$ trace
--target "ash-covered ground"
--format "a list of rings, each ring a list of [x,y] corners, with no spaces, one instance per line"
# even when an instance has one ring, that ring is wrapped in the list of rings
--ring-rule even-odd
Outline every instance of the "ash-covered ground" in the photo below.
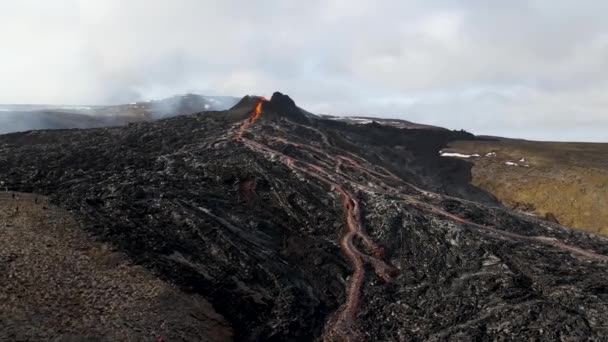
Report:
[[[602,340],[608,336],[608,239],[570,229],[502,208],[492,196],[470,185],[470,163],[440,157],[438,151],[453,140],[476,139],[468,133],[443,130],[405,129],[373,123],[362,125],[315,117],[299,109],[289,97],[276,92],[270,100],[248,96],[229,111],[202,113],[116,128],[29,132],[0,136],[0,179],[9,190],[44,194],[55,204],[72,212],[89,234],[127,254],[132,261],[185,292],[205,297],[229,323],[237,340],[366,340],[370,341],[517,340]]]

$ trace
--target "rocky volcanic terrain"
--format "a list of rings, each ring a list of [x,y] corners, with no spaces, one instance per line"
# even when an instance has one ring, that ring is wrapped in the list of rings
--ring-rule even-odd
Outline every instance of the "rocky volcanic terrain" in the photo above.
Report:
[[[438,152],[451,141],[476,139],[468,133],[434,129],[407,129],[379,123],[355,124],[313,116],[299,109],[289,97],[276,92],[270,100],[248,96],[227,112],[207,112],[116,128],[28,132],[0,136],[0,180],[8,190],[47,195],[53,204],[71,212],[88,235],[126,255],[133,265],[137,265],[188,295],[203,297],[227,321],[236,340],[396,341],[495,340],[603,341],[608,335],[608,239],[516,212],[498,205],[494,197],[470,185],[472,165],[462,160],[440,157]],[[176,335],[171,341],[190,341],[189,335]],[[199,329],[211,326],[202,320]]]

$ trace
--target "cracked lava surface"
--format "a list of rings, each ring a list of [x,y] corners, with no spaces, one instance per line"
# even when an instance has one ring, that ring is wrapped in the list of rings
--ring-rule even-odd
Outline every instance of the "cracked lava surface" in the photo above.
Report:
[[[345,155],[330,155],[322,149],[312,145],[293,142],[281,137],[267,137],[272,141],[312,152],[319,163],[315,164],[288,156],[275,149],[251,139],[244,137],[244,133],[259,119],[263,116],[263,106],[268,100],[262,97],[257,104],[250,117],[240,125],[234,139],[243,143],[252,150],[267,155],[280,156],[279,160],[294,171],[305,174],[331,187],[342,199],[342,205],[344,210],[346,230],[340,240],[340,246],[344,255],[349,261],[353,270],[347,285],[345,302],[329,319],[324,330],[324,340],[358,341],[363,339],[356,325],[357,311],[360,304],[362,288],[365,280],[365,263],[371,265],[378,276],[386,282],[390,282],[401,272],[384,260],[385,256],[384,249],[376,244],[365,232],[361,219],[360,200],[346,187],[350,186],[358,191],[389,194],[398,197],[404,202],[421,210],[434,213],[459,223],[476,227],[506,237],[550,245],[579,256],[606,262],[608,257],[559,242],[555,239],[539,236],[530,237],[478,224],[448,212],[436,206],[421,202],[410,195],[402,193],[399,186],[388,185],[387,181],[413,190],[427,197],[436,198],[443,197],[466,202],[468,201],[429,192],[404,181],[389,171],[381,167],[379,171],[375,170],[367,161],[346,151],[341,151]],[[356,181],[341,169],[345,164],[370,177],[378,187],[374,188]],[[321,134],[323,143],[329,144],[327,136],[312,127],[306,127]],[[367,253],[360,250],[356,244],[357,237],[361,241]]]
[[[467,163],[439,157],[437,151],[454,139],[476,139],[466,132],[397,129],[374,123],[361,125],[346,123],[306,114],[287,96],[277,93],[268,101],[248,96],[230,111],[198,113],[154,122],[104,129],[29,132],[0,136],[0,180],[11,190],[45,195],[55,204],[73,213],[86,231],[181,290],[203,296],[226,320],[238,341],[328,340],[349,341],[544,340],[600,340],[607,334],[608,240],[497,206],[469,185]],[[166,339],[179,333],[169,324]],[[0,327],[0,340],[15,340],[7,337]],[[0,234],[14,230],[5,226]]]
[[[359,340],[355,322],[365,276],[364,263],[369,263],[384,281],[389,282],[399,274],[399,270],[382,260],[384,256],[383,248],[374,243],[364,230],[362,226],[359,200],[342,184],[337,183],[333,178],[344,178],[340,173],[340,164],[345,161],[372,175],[391,177],[391,175],[380,175],[376,172],[363,167],[349,157],[339,155],[334,169],[314,164],[286,156],[280,152],[243,136],[244,132],[262,116],[263,105],[267,100],[263,97],[256,106],[250,118],[241,124],[235,139],[242,142],[251,149],[260,153],[280,155],[283,163],[295,171],[303,173],[333,188],[341,197],[345,215],[345,222],[346,230],[340,240],[340,245],[343,253],[350,262],[354,270],[347,285],[347,299],[341,308],[330,318],[325,330],[325,339],[330,340],[338,339],[353,340]],[[274,140],[287,144],[292,144],[297,147],[310,149],[324,156],[328,160],[333,159],[327,153],[312,146],[293,143],[280,138]],[[370,255],[359,250],[355,243],[356,238],[360,238]]]

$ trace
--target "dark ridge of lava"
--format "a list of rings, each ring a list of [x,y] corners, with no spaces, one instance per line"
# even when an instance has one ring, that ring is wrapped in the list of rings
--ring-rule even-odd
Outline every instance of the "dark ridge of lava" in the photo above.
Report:
[[[293,122],[303,124],[310,124],[310,120],[290,97],[279,92],[275,92],[269,101],[263,104],[263,111],[269,114],[265,117],[272,118],[284,118]]]
[[[248,95],[243,97],[240,101],[231,108],[225,112],[223,112],[223,116],[233,121],[241,121],[246,119],[250,117],[252,110],[263,98],[259,96],[252,96]]]
[[[252,110],[256,105],[263,97],[259,96],[256,96],[246,95],[236,104],[228,110],[229,112],[240,111],[250,114]]]
[[[242,120],[250,116],[253,108],[262,100],[262,110],[264,113],[263,120],[278,120],[285,119],[296,123],[305,124],[311,124],[310,120],[290,97],[279,92],[275,92],[269,100],[258,96],[245,96],[234,106],[227,112],[228,118],[233,119]]]
[[[380,125],[356,125],[306,116],[290,98],[277,92],[268,102],[258,97],[246,97],[229,111],[197,114],[115,128],[30,132],[0,136],[0,179],[10,190],[46,194],[54,203],[73,212],[88,232],[128,255],[131,259],[184,291],[203,295],[233,327],[237,341],[325,340],[413,341],[476,340],[603,340],[608,334],[608,239],[573,230],[498,206],[490,195],[470,185],[470,165],[464,161],[440,158],[437,152],[451,140],[476,139],[466,132],[406,129]],[[261,116],[254,115],[261,100]]]

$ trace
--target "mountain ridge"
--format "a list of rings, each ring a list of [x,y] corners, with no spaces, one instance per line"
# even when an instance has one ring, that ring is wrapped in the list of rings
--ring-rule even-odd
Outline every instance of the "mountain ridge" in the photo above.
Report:
[[[191,94],[177,95],[161,100],[149,101],[107,106],[73,106],[51,105],[0,105],[0,134],[18,131],[24,131],[40,129],[79,129],[121,126],[136,122],[149,121],[180,115],[186,115],[204,111],[225,110],[234,105],[239,98],[224,96],[208,96]]]

